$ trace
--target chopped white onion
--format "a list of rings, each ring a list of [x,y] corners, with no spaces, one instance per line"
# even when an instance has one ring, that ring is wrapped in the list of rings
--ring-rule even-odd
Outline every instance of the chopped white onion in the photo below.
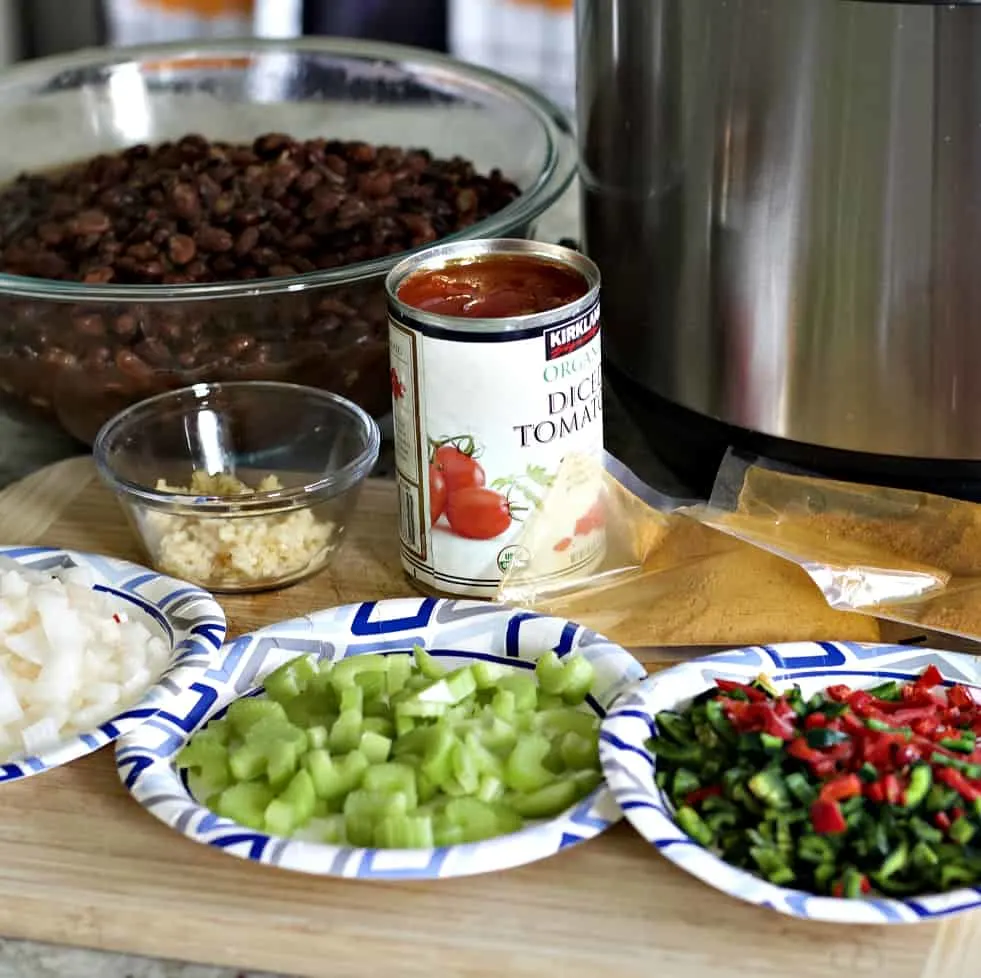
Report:
[[[166,643],[120,606],[119,600],[92,588],[95,579],[88,570],[73,568],[49,574],[28,570],[0,570],[0,762],[19,754],[37,755],[76,734],[92,729],[135,703],[165,667],[170,653]]]

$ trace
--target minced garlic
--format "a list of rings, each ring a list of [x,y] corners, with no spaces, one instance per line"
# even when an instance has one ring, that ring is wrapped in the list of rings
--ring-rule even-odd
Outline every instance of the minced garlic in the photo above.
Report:
[[[246,587],[293,577],[312,565],[318,564],[332,547],[334,524],[318,521],[310,509],[299,509],[275,515],[245,515],[233,517],[199,517],[151,512],[146,515],[147,528],[155,545],[156,564],[164,573],[207,586],[225,586]],[[195,470],[189,487],[174,487],[161,478],[155,486],[158,491],[199,496],[237,496],[283,489],[275,475],[266,475],[254,489],[228,473],[211,474]]]

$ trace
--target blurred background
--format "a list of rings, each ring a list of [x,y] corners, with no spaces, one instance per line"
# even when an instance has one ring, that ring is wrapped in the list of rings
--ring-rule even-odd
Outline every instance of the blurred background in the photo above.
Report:
[[[573,0],[0,0],[0,67],[22,59],[60,53],[100,44],[124,45],[215,37],[327,35],[363,38],[415,45],[450,53],[462,59],[493,68],[533,85],[570,111],[574,102],[574,49]]]

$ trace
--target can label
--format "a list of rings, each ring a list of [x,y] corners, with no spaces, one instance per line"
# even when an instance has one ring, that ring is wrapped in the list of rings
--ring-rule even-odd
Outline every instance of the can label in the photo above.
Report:
[[[515,331],[492,332],[430,326],[395,311],[390,316],[390,352],[402,563],[407,573],[432,590],[455,595],[493,597],[511,562],[528,560],[517,542],[524,523],[541,505],[566,454],[601,456],[603,448],[601,336],[599,301],[571,319]],[[541,541],[544,553],[535,555],[535,570],[553,575],[577,571],[596,559],[604,547],[603,528],[588,516],[595,511],[598,487],[583,486],[582,497],[565,514],[554,514],[555,540]]]

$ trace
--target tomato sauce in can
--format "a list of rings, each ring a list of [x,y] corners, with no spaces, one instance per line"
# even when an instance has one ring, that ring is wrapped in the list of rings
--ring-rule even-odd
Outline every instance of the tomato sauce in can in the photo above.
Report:
[[[526,240],[492,239],[438,245],[403,260],[388,275],[389,329],[402,565],[407,575],[424,590],[461,596],[493,597],[511,563],[529,559],[518,540],[524,523],[541,506],[567,453],[599,457],[603,449],[601,341],[598,268],[586,256],[559,246]],[[571,574],[598,560],[605,545],[602,521],[596,519],[598,486],[585,484],[567,514],[549,514],[555,539],[536,540],[548,557],[535,556],[536,570],[551,576]]]

